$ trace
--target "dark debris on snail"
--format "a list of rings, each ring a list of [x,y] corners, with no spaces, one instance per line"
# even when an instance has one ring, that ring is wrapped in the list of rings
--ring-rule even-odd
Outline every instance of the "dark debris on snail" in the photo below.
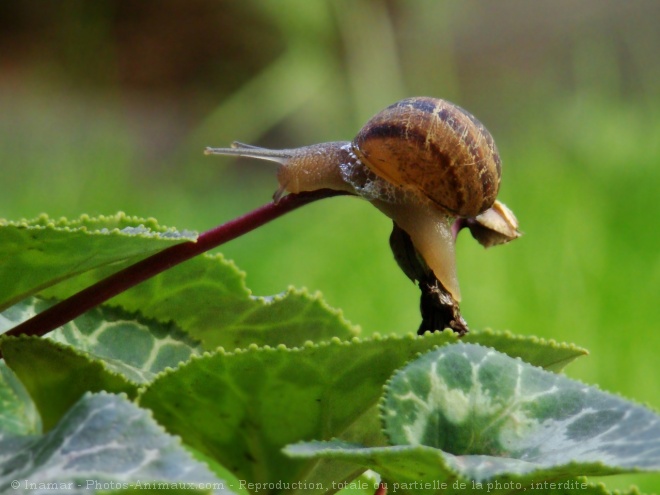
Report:
[[[418,332],[448,327],[461,334],[467,333],[467,325],[459,312],[460,290],[456,273],[455,252],[455,235],[460,228],[467,227],[478,241],[486,247],[507,242],[520,236],[516,218],[505,205],[496,200],[501,180],[501,160],[492,136],[480,122],[468,112],[448,101],[427,97],[414,97],[399,101],[381,111],[369,120],[352,141],[330,142],[292,149],[272,150],[234,142],[231,148],[206,148],[206,154],[239,155],[277,162],[279,188],[273,197],[276,202],[283,194],[328,189],[347,192],[365,198],[394,221],[394,228],[390,242],[396,261],[409,278],[418,284],[422,292],[421,307],[423,320]]]

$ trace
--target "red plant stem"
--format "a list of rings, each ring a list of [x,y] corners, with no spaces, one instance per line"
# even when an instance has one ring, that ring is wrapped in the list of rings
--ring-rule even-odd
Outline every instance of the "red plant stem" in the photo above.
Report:
[[[59,327],[126,290],[176,265],[247,233],[289,212],[314,201],[348,193],[325,189],[316,191],[297,194],[289,194],[276,203],[272,202],[226,223],[200,234],[195,242],[186,242],[169,247],[122,270],[102,280],[45,310],[8,331],[5,335],[15,336],[24,335],[42,336]]]
[[[387,495],[388,490],[387,485],[385,482],[381,481],[375,491],[374,495]]]

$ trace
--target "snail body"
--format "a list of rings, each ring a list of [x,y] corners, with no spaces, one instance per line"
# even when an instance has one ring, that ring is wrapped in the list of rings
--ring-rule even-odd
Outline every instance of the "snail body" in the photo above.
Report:
[[[492,136],[478,120],[465,110],[444,100],[425,97],[403,99],[384,109],[369,120],[352,141],[340,141],[282,150],[271,150],[234,142],[231,148],[207,148],[206,153],[247,156],[279,163],[278,176],[279,188],[274,197],[276,202],[285,192],[294,193],[324,189],[344,191],[365,198],[388,216],[409,235],[419,255],[457,302],[461,298],[455,267],[454,240],[450,226],[457,217],[476,217],[493,206],[499,190],[501,171],[500,158]]]

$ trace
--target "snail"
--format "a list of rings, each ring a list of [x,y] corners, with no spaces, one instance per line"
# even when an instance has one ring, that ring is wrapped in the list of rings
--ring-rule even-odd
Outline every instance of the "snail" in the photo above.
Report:
[[[501,161],[492,136],[476,118],[461,108],[444,100],[427,97],[413,97],[396,102],[371,118],[352,141],[329,142],[292,149],[274,150],[234,142],[231,148],[206,148],[205,154],[237,155],[273,161],[280,164],[277,175],[279,187],[273,198],[276,202],[283,194],[328,189],[343,191],[363,197],[392,219],[396,225],[408,234],[419,256],[456,302],[460,301],[460,291],[455,268],[455,238],[451,226],[457,218],[478,219],[485,214],[489,224],[484,229],[497,231],[501,236],[480,236],[490,244],[506,242],[518,236],[517,223],[512,213],[496,199],[500,187]]]

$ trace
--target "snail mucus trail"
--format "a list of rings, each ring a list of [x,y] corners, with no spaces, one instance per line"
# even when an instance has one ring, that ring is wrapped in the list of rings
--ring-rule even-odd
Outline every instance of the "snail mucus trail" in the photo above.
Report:
[[[274,196],[275,202],[285,194],[328,189],[346,192],[366,199],[393,220],[394,227],[390,242],[396,261],[407,276],[419,285],[422,292],[421,302],[422,322],[418,332],[448,327],[461,334],[467,332],[467,326],[459,312],[460,290],[456,273],[455,252],[455,236],[459,229],[466,226],[478,241],[486,247],[507,242],[519,236],[517,220],[511,211],[496,199],[500,187],[501,167],[500,158],[492,136],[478,120],[465,110],[444,100],[425,97],[416,97],[402,100],[388,107],[371,118],[352,141],[329,142],[292,149],[272,150],[235,142],[231,148],[206,148],[205,154],[238,155],[277,162],[279,187]]]

